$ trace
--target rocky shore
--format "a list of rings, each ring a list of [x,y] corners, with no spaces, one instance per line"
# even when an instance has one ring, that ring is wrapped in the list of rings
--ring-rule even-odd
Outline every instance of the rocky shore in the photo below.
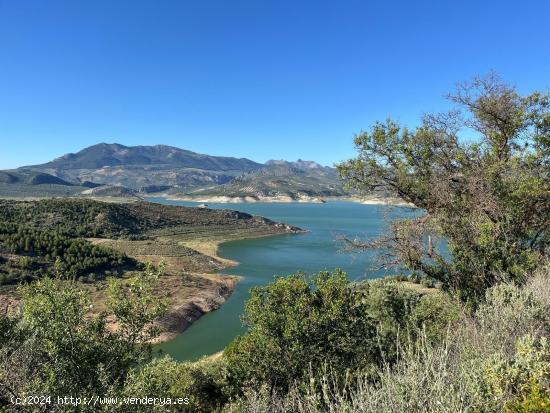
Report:
[[[337,197],[316,197],[302,196],[293,198],[289,196],[258,196],[254,195],[246,196],[210,196],[206,197],[202,196],[197,197],[193,196],[177,196],[164,194],[160,196],[168,200],[206,203],[226,203],[230,204],[243,203],[254,203],[258,202],[267,203],[324,203],[334,201],[340,201],[355,202],[367,205],[380,205],[403,206],[413,206],[400,198],[392,197]]]
[[[94,238],[84,237],[85,241],[119,252],[131,262],[159,264],[163,263],[164,270],[155,287],[155,296],[168,301],[168,313],[158,323],[161,333],[156,342],[170,340],[186,329],[197,319],[204,314],[219,308],[232,293],[240,277],[218,274],[225,268],[238,264],[218,256],[218,247],[221,243],[234,240],[303,232],[300,228],[266,218],[228,209],[220,210],[164,205],[149,202],[111,203],[66,198],[62,200],[0,201],[5,223],[21,223],[20,215],[26,217],[25,224],[37,231],[48,233],[62,226],[65,230],[76,228],[82,233],[93,234]],[[88,291],[92,304],[90,314],[98,314],[107,311],[107,280],[96,273],[93,278],[88,277],[76,281],[77,287]],[[0,312],[8,314],[18,310],[20,303],[16,283],[0,285]],[[0,243],[0,275],[17,268],[22,257],[12,254]],[[127,281],[139,275],[142,267],[134,263],[131,267],[111,270],[103,269],[108,276],[113,274]],[[31,257],[47,271],[51,264],[47,258],[34,253]],[[113,329],[117,328],[115,318],[106,319]]]

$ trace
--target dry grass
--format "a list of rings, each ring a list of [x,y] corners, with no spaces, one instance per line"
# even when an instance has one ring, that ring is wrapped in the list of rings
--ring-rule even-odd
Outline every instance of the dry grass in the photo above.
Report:
[[[487,295],[487,301],[473,315],[465,315],[462,321],[449,331],[447,339],[443,343],[432,345],[423,340],[408,348],[403,349],[397,364],[379,369],[377,381],[373,382],[365,376],[359,376],[347,386],[343,386],[335,381],[329,370],[320,377],[312,377],[308,386],[296,386],[287,394],[274,394],[263,386],[252,386],[245,393],[244,397],[227,407],[226,413],[395,413],[399,412],[438,413],[502,412],[507,402],[515,399],[522,383],[527,386],[536,377],[543,377],[550,372],[550,355],[543,352],[527,353],[517,345],[539,342],[541,346],[550,336],[550,285],[548,281],[550,266],[543,267],[523,288],[505,284],[492,288]]]
[[[117,250],[143,263],[150,262],[154,264],[158,264],[163,261],[165,265],[165,272],[171,275],[175,275],[183,273],[212,273],[220,270],[227,266],[225,260],[221,259],[214,254],[204,254],[198,249],[186,246],[174,239],[167,237],[161,239],[133,241],[120,239],[119,240],[95,239],[91,241]]]
[[[217,275],[212,273],[237,263],[230,260],[226,260],[217,256],[217,247],[222,242],[210,239],[204,239],[181,241],[179,236],[172,235],[146,240],[136,240],[89,239],[92,243],[104,245],[124,253],[143,263],[164,264],[164,275],[159,279],[155,288],[155,294],[158,298],[167,300],[169,304],[167,315],[158,323],[161,333],[156,342],[167,341],[172,339],[186,329],[197,319],[205,313],[219,308],[231,294],[234,289],[239,277]],[[98,313],[105,310],[105,284],[97,284],[85,286],[90,292],[94,304],[93,312]],[[125,274],[125,278],[131,278],[137,274]]]
[[[430,287],[426,287],[420,284],[411,282],[409,281],[400,281],[400,285],[401,285],[408,288],[421,294],[432,294],[440,292],[441,291],[436,288]]]
[[[211,274],[200,275],[190,274],[178,275],[166,275],[159,278],[154,287],[155,296],[168,302],[167,314],[157,323],[161,333],[155,342],[161,342],[171,340],[187,328],[197,319],[205,313],[219,308],[231,294],[238,280],[238,277],[222,276]],[[87,284],[83,286],[89,293],[93,304],[92,315],[107,311],[106,303],[107,299],[106,292],[106,283]],[[107,321],[113,329],[116,329],[115,319],[107,317]]]
[[[223,258],[218,255],[219,246],[225,241],[221,240],[189,240],[187,241],[181,241],[180,244],[186,247],[194,250],[200,252],[200,253],[213,258],[222,263],[227,267],[234,266],[238,264],[237,262],[229,259]]]

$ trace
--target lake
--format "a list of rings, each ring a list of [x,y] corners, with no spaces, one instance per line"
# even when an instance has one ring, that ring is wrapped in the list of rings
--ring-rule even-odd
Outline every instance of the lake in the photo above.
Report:
[[[408,208],[367,205],[351,202],[329,202],[324,204],[296,203],[275,204],[271,203],[225,204],[208,204],[212,208],[233,209],[291,224],[307,230],[307,233],[283,235],[261,238],[228,242],[221,245],[219,250],[220,256],[239,262],[238,266],[221,270],[222,274],[239,275],[243,277],[233,294],[220,309],[206,314],[175,339],[156,347],[169,354],[176,360],[195,360],[222,350],[233,339],[244,331],[240,318],[251,287],[267,284],[273,280],[275,275],[286,275],[301,271],[309,273],[340,268],[346,271],[352,280],[378,278],[388,274],[385,270],[373,270],[377,263],[373,253],[350,254],[341,251],[342,246],[336,239],[338,235],[366,238],[379,235],[387,229],[386,212],[391,217],[418,213]],[[150,198],[149,201],[173,205],[194,206],[198,203],[165,200],[161,198]]]

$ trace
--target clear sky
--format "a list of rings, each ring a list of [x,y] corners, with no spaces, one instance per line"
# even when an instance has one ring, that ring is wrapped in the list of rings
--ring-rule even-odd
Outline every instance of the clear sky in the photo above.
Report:
[[[413,126],[423,112],[445,109],[444,94],[453,88],[454,83],[494,69],[522,91],[550,88],[550,1],[410,1],[314,1],[258,0],[54,1],[0,0],[0,169],[44,162],[99,142],[116,142],[127,145],[168,144],[208,154],[247,157],[260,162],[269,159],[312,159],[327,165],[354,155],[352,135],[389,116]]]

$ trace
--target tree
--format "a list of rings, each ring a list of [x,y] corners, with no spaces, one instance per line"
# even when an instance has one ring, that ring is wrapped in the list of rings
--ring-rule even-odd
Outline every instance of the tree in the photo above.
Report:
[[[151,341],[159,334],[158,329],[150,323],[162,316],[166,311],[167,303],[155,297],[154,284],[164,269],[164,263],[161,262],[157,271],[149,262],[143,273],[129,280],[124,280],[113,278],[109,279],[108,307],[119,322],[118,334],[131,348]]]
[[[250,379],[282,388],[288,388],[295,380],[299,380],[307,374],[310,365],[317,369],[324,361],[329,361],[342,370],[364,366],[375,360],[376,347],[366,344],[373,341],[377,330],[372,320],[366,314],[366,307],[353,290],[348,288],[347,276],[338,270],[334,275],[327,272],[319,273],[311,282],[302,274],[295,274],[285,278],[278,278],[269,286],[252,288],[251,298],[247,301],[243,320],[248,329],[247,334],[238,338],[225,349],[224,356],[228,360],[229,372],[240,385]],[[357,351],[360,347],[367,351]]]
[[[250,382],[262,383],[269,387],[285,391],[296,382],[300,383],[313,375],[322,374],[324,368],[329,368],[343,381],[361,372],[369,376],[385,361],[390,363],[397,358],[398,337],[408,338],[412,312],[421,299],[421,294],[390,281],[350,283],[345,273],[337,270],[331,273],[323,271],[311,278],[299,273],[284,278],[280,277],[267,286],[253,288],[250,299],[246,303],[243,320],[248,329],[247,333],[231,343],[224,352],[230,377],[236,387],[241,388]],[[414,335],[416,327],[409,332]]]
[[[11,411],[20,408],[10,403],[11,396],[20,397],[25,395],[64,396],[87,396],[117,394],[124,386],[131,371],[151,359],[151,346],[147,340],[154,338],[155,331],[149,326],[165,311],[165,305],[156,301],[152,295],[152,284],[159,275],[149,268],[144,275],[123,285],[123,281],[117,280],[111,286],[109,307],[119,327],[114,330],[107,326],[107,313],[92,317],[88,314],[91,304],[88,293],[75,282],[58,278],[45,278],[20,288],[23,305],[20,315],[0,317],[0,405]],[[42,406],[41,411],[64,411],[54,402],[50,405]],[[98,407],[79,406],[77,411],[98,411]]]
[[[456,92],[448,97],[457,107],[448,113],[424,116],[421,125],[412,131],[391,120],[375,124],[369,132],[362,132],[354,138],[359,157],[338,165],[339,172],[348,185],[360,191],[384,190],[424,210],[427,214],[412,220],[393,221],[390,235],[377,239],[358,242],[346,239],[351,248],[381,248],[385,266],[404,265],[411,270],[442,282],[444,288],[456,291],[465,299],[476,299],[482,297],[486,289],[500,281],[509,280],[519,282],[548,255],[550,214],[550,95],[536,92],[523,97],[512,87],[505,84],[494,74],[458,85]],[[450,260],[433,244],[442,238],[447,245]]]

